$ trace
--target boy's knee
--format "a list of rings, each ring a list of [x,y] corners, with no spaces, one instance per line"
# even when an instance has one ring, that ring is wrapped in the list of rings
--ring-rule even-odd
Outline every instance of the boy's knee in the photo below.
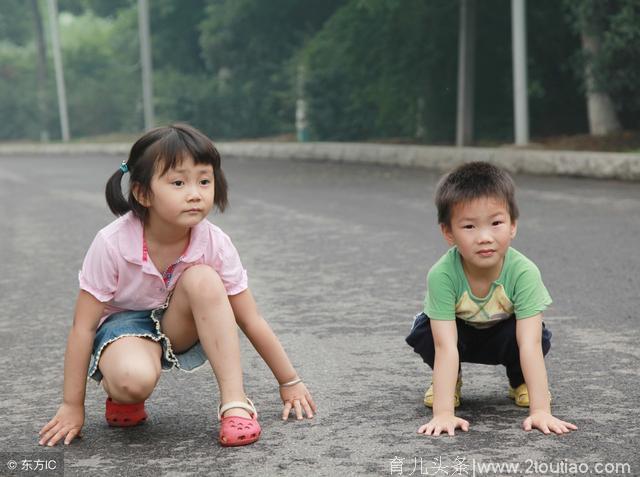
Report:
[[[414,319],[413,325],[409,336],[407,336],[406,341],[422,358],[424,362],[433,368],[435,353],[435,348],[429,320],[428,316],[423,313],[419,313]]]
[[[543,324],[542,337],[542,341],[541,339],[543,355],[546,356],[546,355],[549,351],[551,347],[551,340],[552,334],[550,330],[548,330]]]

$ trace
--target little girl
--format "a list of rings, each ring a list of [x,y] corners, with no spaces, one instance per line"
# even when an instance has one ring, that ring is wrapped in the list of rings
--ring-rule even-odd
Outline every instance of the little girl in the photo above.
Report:
[[[65,355],[63,401],[56,414],[40,431],[40,445],[54,446],[62,438],[67,445],[79,435],[84,422],[84,401],[87,375],[102,384],[107,394],[105,417],[110,426],[133,426],[146,420],[145,401],[152,393],[163,369],[177,368],[190,371],[209,361],[217,379],[221,400],[218,410],[220,423],[219,442],[224,446],[246,445],[257,441],[261,432],[255,407],[244,393],[237,326],[241,328],[278,380],[284,407],[282,417],[285,421],[293,408],[298,419],[313,417],[316,406],[271,328],[259,313],[247,283],[247,275],[229,236],[206,219],[214,205],[222,212],[227,204],[227,185],[218,152],[211,141],[199,131],[187,125],[174,125],[149,131],[133,145],[129,157],[109,179],[106,189],[107,202],[112,212],[120,217],[98,232],[88,251],[79,275],[80,289]],[[128,199],[123,198],[120,179],[130,172]]]

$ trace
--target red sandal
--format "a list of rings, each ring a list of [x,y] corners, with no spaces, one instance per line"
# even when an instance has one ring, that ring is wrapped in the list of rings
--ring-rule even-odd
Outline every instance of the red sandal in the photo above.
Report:
[[[147,417],[148,417],[144,407],[145,401],[137,403],[119,403],[115,402],[109,397],[106,401],[105,417],[109,426],[120,427],[126,427],[135,426],[146,421]]]
[[[219,436],[219,441],[222,446],[241,446],[250,444],[256,442],[259,438],[261,434],[261,428],[257,420],[257,412],[251,400],[247,398],[247,402],[233,401],[224,405],[220,405],[218,411],[218,418],[221,422],[221,426]],[[223,417],[224,412],[234,408],[240,408],[245,410],[251,414],[252,418],[247,418],[236,416],[231,416]]]

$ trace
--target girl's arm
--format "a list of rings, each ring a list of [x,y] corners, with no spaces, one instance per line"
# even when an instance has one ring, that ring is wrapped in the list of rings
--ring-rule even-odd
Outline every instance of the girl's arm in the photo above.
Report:
[[[566,433],[578,429],[575,425],[556,418],[551,413],[547,374],[541,345],[542,333],[542,314],[516,321],[516,337],[520,354],[521,366],[530,397],[530,415],[523,423],[523,427],[526,431],[537,428],[547,435],[553,432],[560,434]]]
[[[68,444],[80,433],[84,420],[84,404],[87,373],[96,329],[104,309],[104,304],[82,289],[77,298],[73,324],[68,337],[65,355],[64,368],[63,402],[55,416],[39,431],[40,439],[39,444],[52,446],[65,437],[64,443]]]
[[[254,299],[249,289],[238,294],[229,296],[229,300],[231,305],[238,325],[271,370],[280,385],[280,393],[284,404],[283,419],[287,419],[290,410],[294,408],[298,419],[302,419],[303,415],[302,410],[303,408],[308,418],[312,417],[317,408],[304,384],[301,380],[297,384],[287,385],[300,380],[281,344],[269,325],[260,314]]]

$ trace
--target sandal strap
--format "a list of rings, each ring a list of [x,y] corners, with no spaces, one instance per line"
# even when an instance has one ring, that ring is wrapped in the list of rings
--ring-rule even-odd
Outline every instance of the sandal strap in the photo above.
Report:
[[[246,398],[246,402],[238,401],[232,401],[225,404],[224,405],[220,404],[218,408],[218,419],[220,420],[225,412],[231,409],[238,408],[245,410],[257,418],[257,411],[252,401],[248,398]]]

